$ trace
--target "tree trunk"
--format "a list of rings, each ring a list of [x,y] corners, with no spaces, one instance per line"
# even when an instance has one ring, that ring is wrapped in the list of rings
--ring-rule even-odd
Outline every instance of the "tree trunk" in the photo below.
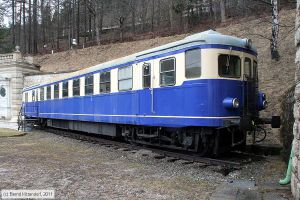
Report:
[[[135,35],[136,29],[136,20],[135,22],[136,18],[136,1],[134,1],[136,0],[132,1],[131,10],[131,21],[132,31],[133,35]]]
[[[15,33],[15,0],[12,0],[12,44],[14,48],[16,44]]]
[[[152,0],[152,7],[151,12],[152,10],[151,15],[151,32],[154,32],[154,21],[155,9],[154,5],[155,6],[154,0]]]
[[[37,39],[38,36],[37,31],[37,0],[33,0],[33,52],[35,55],[38,51],[37,42],[38,37]]]
[[[173,6],[174,8],[174,4],[173,0],[170,0],[169,5],[169,15],[170,27],[172,31],[174,28],[174,11]]]
[[[26,36],[26,20],[25,22],[26,18],[25,13],[26,12],[25,5],[25,0],[23,3],[23,53],[26,53],[27,48],[26,41],[27,41]]]
[[[89,41],[91,41],[92,37],[92,15],[90,11],[89,13]]]
[[[59,50],[60,46],[59,41],[60,27],[60,0],[58,0],[57,3],[57,43],[56,41],[57,45],[55,46],[57,46],[57,50]]]
[[[32,53],[32,38],[31,34],[32,26],[32,20],[31,5],[31,0],[29,0],[28,11],[28,52],[29,54]]]
[[[87,2],[86,1],[88,0],[84,0],[84,43],[88,42],[87,41],[86,39],[87,27]]]
[[[19,2],[20,9],[19,10],[19,21],[18,32],[17,45],[21,47],[21,40],[22,26],[22,22],[21,24],[22,18],[22,4],[23,3]]]
[[[220,7],[221,17],[221,21],[222,23],[226,21],[226,17],[225,4],[225,0],[220,0]]]
[[[96,3],[95,14],[95,20],[96,36],[96,40],[98,45],[100,45],[100,32],[99,27],[100,29],[100,23],[99,25],[100,19],[99,20],[100,16],[100,9],[98,3]]]
[[[78,1],[77,4],[77,43],[79,46],[80,40],[80,0],[76,0]]]
[[[42,36],[43,47],[44,49],[44,45],[46,44],[46,37],[45,22],[45,18],[44,13],[45,15],[44,11],[45,12],[44,6],[45,8],[44,1],[45,0],[41,0],[41,9],[40,7],[41,11],[41,21],[42,25],[41,23],[42,29]]]
[[[161,16],[161,6],[157,6],[156,21],[156,26],[159,27],[160,26]],[[161,4],[160,0],[158,0],[158,5],[162,5]]]
[[[72,12],[71,7],[71,2],[70,0],[68,7],[69,5],[69,9],[67,10],[69,10],[68,15],[68,46],[70,50],[71,48],[71,17],[72,15],[71,10]]]
[[[278,4],[277,0],[271,0],[272,6],[272,32],[271,49],[271,58],[276,60],[278,61],[280,56],[277,47],[277,43],[279,31],[279,25],[278,8]]]

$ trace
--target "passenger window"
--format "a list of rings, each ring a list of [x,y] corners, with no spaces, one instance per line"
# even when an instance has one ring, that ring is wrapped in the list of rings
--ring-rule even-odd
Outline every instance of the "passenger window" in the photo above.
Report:
[[[201,76],[201,49],[193,49],[185,52],[185,77],[188,78],[197,78]]]
[[[68,84],[69,86],[68,81],[64,82],[63,81],[62,95],[63,99],[64,98],[68,97]]]
[[[85,95],[92,95],[93,93],[93,75],[92,75],[85,77]]]
[[[175,85],[175,58],[169,58],[160,61],[160,85],[163,86],[168,86]]]
[[[47,100],[50,100],[51,98],[51,86],[47,86],[47,90],[46,88],[47,92]]]
[[[41,88],[40,89],[40,101],[44,101],[44,87],[43,87]]]
[[[143,66],[143,88],[150,88],[151,86],[151,64],[149,63],[144,63]]]
[[[55,84],[54,87],[54,99],[58,99],[59,97],[59,84]]]
[[[119,79],[118,85],[119,91],[124,91],[133,89],[132,88],[132,66],[127,66],[129,67],[124,67],[119,69],[118,74],[118,81]]]
[[[223,55],[219,55],[218,62],[218,72],[220,77],[236,78],[240,78],[241,74],[241,61],[240,57],[232,55],[228,55],[222,54]]]
[[[251,72],[251,65],[252,67],[251,63],[251,59],[249,58],[245,58],[244,65],[244,73],[247,77],[245,78],[249,78],[252,77]]]
[[[35,100],[35,90],[32,90],[32,102],[36,101]]]
[[[100,93],[109,93],[110,91],[110,82],[111,82],[110,78],[111,80],[110,76],[110,72],[103,72],[105,73],[101,73],[100,76]]]
[[[258,66],[256,61],[254,61],[253,66],[253,77],[257,82],[258,80],[258,70],[257,67],[258,69],[257,65]]]
[[[79,96],[80,94],[80,79],[77,79],[73,80],[73,96]]]
[[[28,93],[26,91],[25,96],[25,102],[28,102]]]

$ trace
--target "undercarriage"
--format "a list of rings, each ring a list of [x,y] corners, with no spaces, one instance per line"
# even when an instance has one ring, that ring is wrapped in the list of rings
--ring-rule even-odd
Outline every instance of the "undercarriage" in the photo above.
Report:
[[[160,147],[168,149],[187,151],[196,153],[201,156],[214,155],[218,155],[222,153],[226,152],[234,148],[243,147],[246,143],[246,133],[240,131],[238,126],[235,127],[221,128],[220,129],[208,127],[198,127],[176,128],[155,127],[137,126],[132,126],[126,125],[122,127],[122,135],[125,140],[132,143]]]

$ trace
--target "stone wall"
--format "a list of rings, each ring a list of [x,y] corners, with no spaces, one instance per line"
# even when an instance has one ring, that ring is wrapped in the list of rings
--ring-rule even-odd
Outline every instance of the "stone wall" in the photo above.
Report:
[[[291,188],[293,195],[297,200],[300,199],[300,159],[299,155],[300,133],[300,0],[297,0],[296,18],[295,29],[296,30],[295,35],[295,44],[297,48],[296,57],[295,62],[296,60],[296,68],[295,81],[296,85],[295,92],[294,116],[295,119],[293,131],[294,137],[293,144],[294,156],[292,162],[292,171],[291,184]]]
[[[67,76],[65,75],[69,75],[69,73],[61,73],[57,74],[48,74],[32,75],[24,77],[24,88],[33,86],[43,84],[54,81],[58,79],[63,79]]]
[[[19,51],[7,54],[0,54],[0,82],[5,88],[7,95],[1,99],[3,104],[1,109],[5,111],[6,115],[1,115],[0,123],[0,127],[9,128],[17,128],[17,122],[18,116],[22,103],[22,92],[24,85],[24,77],[28,75],[39,74],[40,72],[38,67],[34,66],[30,60],[23,57]]]

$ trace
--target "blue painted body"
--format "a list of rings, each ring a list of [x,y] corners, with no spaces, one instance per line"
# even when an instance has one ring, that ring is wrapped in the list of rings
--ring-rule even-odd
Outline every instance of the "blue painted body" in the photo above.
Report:
[[[153,108],[154,112],[152,112],[152,98],[150,89],[146,89],[134,91],[128,91],[115,93],[86,96],[25,103],[24,112],[27,117],[41,118],[74,120],[111,123],[139,125],[152,126],[175,127],[198,126],[220,127],[224,125],[224,120],[228,118],[233,119],[240,118],[242,106],[238,109],[226,109],[222,102],[227,97],[238,98],[242,103],[243,99],[243,82],[238,80],[214,79],[199,79],[201,80],[188,81],[184,82],[181,86],[157,88],[153,89]]]

